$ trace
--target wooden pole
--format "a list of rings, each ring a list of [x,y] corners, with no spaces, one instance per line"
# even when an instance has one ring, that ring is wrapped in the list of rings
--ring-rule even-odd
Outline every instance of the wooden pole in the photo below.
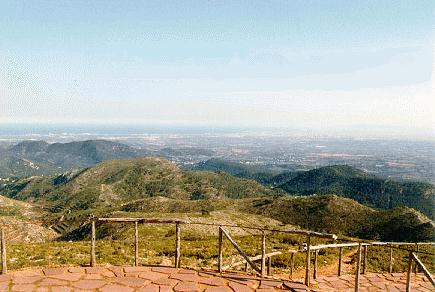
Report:
[[[309,235],[307,238],[306,261],[305,270],[305,284],[308,288],[310,285],[310,260],[311,262],[310,256],[310,252],[311,238]]]
[[[367,269],[367,262],[368,250],[368,246],[366,245],[364,245],[363,249],[364,253],[363,258],[363,267],[362,274],[365,274]]]
[[[394,247],[390,246],[390,254],[389,269],[389,273],[392,273],[393,271],[393,248]]]
[[[315,250],[314,255],[314,267],[313,278],[316,279],[317,279],[317,264],[318,250]]]
[[[272,257],[268,257],[268,261],[267,274],[269,276],[271,275],[272,265]]]
[[[6,243],[5,236],[3,228],[1,230],[1,251],[2,269],[1,274],[6,274],[7,272],[7,266],[6,249]]]
[[[96,220],[92,220],[91,225],[91,248],[90,253],[91,251],[91,256],[90,263],[91,267],[95,267],[96,265],[95,245],[96,238],[95,221]]]
[[[435,281],[432,276],[431,272],[427,269],[418,257],[413,253],[412,252],[413,260],[414,260],[416,265],[418,265],[421,270],[423,273],[427,278],[432,285],[435,286]]]
[[[222,229],[223,228],[219,227],[219,237],[218,254],[218,272],[221,273],[222,271],[222,254],[223,234]]]
[[[176,223],[176,243],[175,260],[175,267],[178,268],[180,267],[180,262],[181,250],[180,243],[181,245],[180,232],[180,224],[178,223]]]
[[[135,223],[135,260],[134,265],[137,266],[138,266],[139,251],[138,236],[138,223],[137,221],[133,222]]]
[[[406,292],[410,292],[411,290],[410,284],[411,282],[412,264],[413,256],[412,258],[412,253],[410,250],[409,254],[408,263],[407,277],[406,286]]]
[[[416,254],[418,257],[419,247],[418,243],[415,243],[416,248],[415,248],[416,250]],[[414,273],[417,274],[418,270],[418,269],[417,265],[418,267],[417,263],[414,268]]]
[[[251,259],[241,248],[231,237],[228,233],[228,232],[221,228],[223,236],[224,234],[225,236],[236,249],[239,253],[244,259],[255,271],[261,275],[261,268],[257,267],[256,265]]]
[[[291,253],[290,266],[290,279],[292,279],[294,267],[294,253]]]
[[[341,246],[339,249],[339,255],[338,270],[338,276],[341,276],[342,268],[342,263],[343,249]]]
[[[362,244],[360,243],[358,247],[357,264],[356,268],[355,281],[355,290],[353,291],[358,292],[359,290],[359,280],[360,276],[361,260],[361,250]]]
[[[262,231],[262,246],[261,263],[261,276],[264,276],[266,272],[265,268],[266,262],[265,253],[266,255],[266,238],[265,233],[266,232]]]
[[[246,262],[244,266],[244,271],[247,272],[248,270],[248,266],[249,266],[247,262]]]

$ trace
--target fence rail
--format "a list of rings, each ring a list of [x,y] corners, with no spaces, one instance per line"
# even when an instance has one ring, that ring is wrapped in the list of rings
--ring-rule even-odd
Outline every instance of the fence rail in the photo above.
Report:
[[[355,291],[359,291],[359,276],[367,272],[367,259],[370,246],[375,246],[389,248],[390,254],[389,271],[392,272],[393,263],[394,259],[393,254],[393,249],[397,249],[409,251],[407,286],[407,291],[410,291],[412,263],[415,262],[415,273],[418,267],[435,287],[435,284],[432,276],[418,257],[418,253],[435,255],[419,250],[419,247],[425,245],[435,245],[435,242],[420,242],[416,243],[402,242],[354,242],[311,245],[311,241],[312,237],[327,239],[337,240],[338,238],[335,234],[323,233],[301,230],[285,230],[227,224],[204,223],[175,218],[99,218],[91,217],[89,223],[91,227],[90,252],[90,266],[96,266],[96,223],[121,223],[134,224],[134,265],[139,266],[139,235],[138,224],[175,224],[175,267],[180,267],[181,251],[181,225],[201,225],[216,226],[218,229],[218,271],[222,272],[225,270],[245,264],[245,272],[249,266],[257,273],[263,277],[270,275],[272,258],[283,253],[276,251],[267,253],[266,244],[266,232],[272,233],[276,232],[288,234],[302,235],[306,237],[306,244],[304,248],[285,251],[290,253],[290,277],[292,276],[294,267],[294,255],[298,253],[305,253],[305,284],[310,287],[311,271],[311,254],[314,253],[313,274],[313,278],[317,279],[317,263],[319,250],[333,248],[339,248],[338,270],[337,272],[340,277],[342,270],[343,248],[357,247],[357,262],[355,276]],[[261,254],[250,258],[224,227],[256,230],[261,232]],[[238,252],[242,256],[243,260],[230,265],[223,266],[223,239],[226,238]],[[12,224],[1,224],[1,274],[7,273],[6,237],[2,226],[8,227]],[[261,260],[260,266],[254,263]]]

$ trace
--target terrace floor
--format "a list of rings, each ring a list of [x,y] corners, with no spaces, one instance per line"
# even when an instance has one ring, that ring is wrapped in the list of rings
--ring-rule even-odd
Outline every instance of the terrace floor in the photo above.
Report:
[[[201,271],[186,269],[178,269],[166,267],[94,267],[90,268],[76,267],[53,268],[33,269],[13,272],[5,275],[0,275],[0,291],[51,291],[55,292],[72,291],[115,291],[119,292],[128,291],[167,292],[173,291],[178,292],[200,291],[209,292],[271,292],[279,290],[298,291],[309,291],[304,284],[284,280],[264,279],[244,274],[227,273],[219,274],[215,272]],[[361,291],[405,291],[406,274],[387,274],[383,275],[373,274],[361,275]],[[354,276],[349,275],[338,277],[322,277],[313,282],[311,291],[353,291]],[[422,275],[413,276],[413,291],[435,291],[431,284],[423,279]]]

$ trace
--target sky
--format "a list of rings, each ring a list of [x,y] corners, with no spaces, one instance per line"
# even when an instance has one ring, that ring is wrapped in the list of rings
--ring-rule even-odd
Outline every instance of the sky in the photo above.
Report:
[[[297,0],[287,1],[142,1],[80,0],[64,1],[0,0],[0,123],[97,123],[225,127],[259,127],[297,130],[323,134],[401,135],[427,137],[435,135],[434,53],[435,5],[433,1],[322,1]]]

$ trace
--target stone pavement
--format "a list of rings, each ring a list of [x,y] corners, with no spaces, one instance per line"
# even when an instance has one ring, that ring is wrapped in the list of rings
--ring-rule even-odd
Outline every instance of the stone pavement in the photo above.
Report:
[[[122,292],[127,291],[164,292],[191,292],[195,291],[214,292],[272,292],[280,290],[297,291],[309,291],[303,284],[284,280],[264,279],[244,274],[219,273],[210,271],[198,271],[187,269],[178,269],[167,267],[97,267],[91,268],[75,267],[53,268],[33,269],[15,272],[5,275],[0,275],[0,291],[50,291],[54,292],[83,291]],[[369,273],[361,276],[360,285],[360,291],[405,291],[406,274],[402,273],[384,274]],[[354,291],[354,275],[344,275],[340,277],[321,277],[312,282],[311,291]],[[412,291],[435,291],[434,287],[426,280],[422,274],[412,274]]]
[[[363,275],[360,275],[360,291],[364,292],[368,291],[372,292],[379,291],[406,291],[406,280],[407,276],[406,273],[389,273],[385,274],[367,273]],[[355,275],[341,275],[343,276],[319,277],[316,281],[312,281],[311,289],[314,291],[354,291],[355,279]],[[413,273],[411,277],[411,290],[414,291],[425,291],[423,292],[435,291],[434,287],[432,285],[423,274],[415,274]]]
[[[97,267],[91,268],[71,267],[69,268],[53,268],[35,269],[15,272],[5,275],[0,275],[0,291],[50,291],[54,292],[81,291],[98,291],[107,292],[111,291],[124,292],[134,291],[157,292],[168,292],[172,291],[179,292],[201,291],[208,292],[273,292],[277,290],[308,291],[303,284],[269,279],[261,279],[253,276],[241,274],[219,274],[215,272],[198,271],[186,269],[178,269],[166,267]]]

